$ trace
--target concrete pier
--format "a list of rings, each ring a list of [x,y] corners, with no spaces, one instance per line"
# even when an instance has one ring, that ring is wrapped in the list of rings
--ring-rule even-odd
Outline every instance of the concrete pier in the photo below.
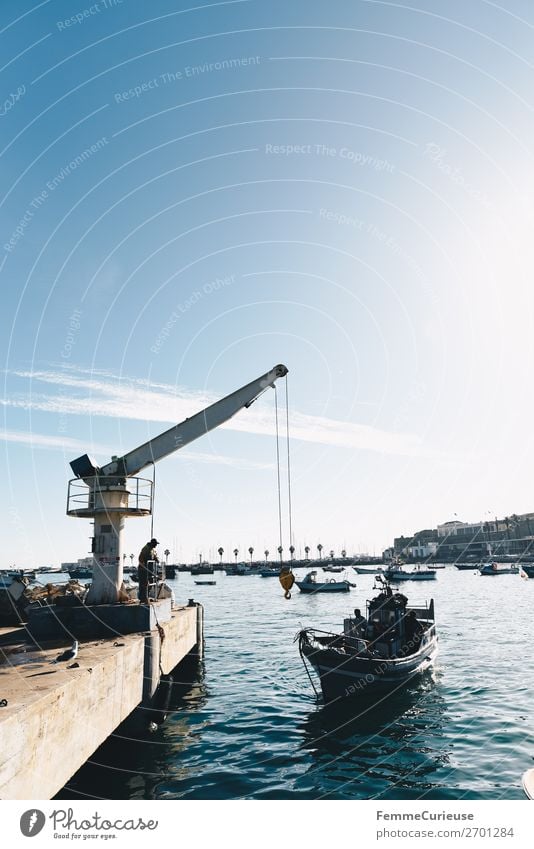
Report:
[[[202,653],[202,606],[192,605],[173,610],[170,618],[154,630],[120,636],[81,640],[74,668],[67,663],[52,663],[67,642],[49,641],[39,648],[24,640],[0,647],[0,701],[6,699],[8,704],[0,708],[0,799],[48,799],[54,796],[120,724],[138,708],[149,710],[154,703],[162,675],[169,675],[188,654],[194,651]]]

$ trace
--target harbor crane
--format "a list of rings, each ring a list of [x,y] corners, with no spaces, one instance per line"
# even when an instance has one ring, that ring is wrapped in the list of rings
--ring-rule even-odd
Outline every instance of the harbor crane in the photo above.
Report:
[[[112,604],[120,601],[123,578],[123,552],[124,522],[126,518],[151,516],[153,507],[153,481],[138,477],[139,472],[165,457],[179,450],[227,421],[242,409],[248,407],[280,378],[288,373],[286,366],[279,364],[265,374],[122,456],[112,456],[111,461],[99,468],[87,453],[69,463],[76,478],[69,480],[66,515],[94,519],[94,534],[92,542],[93,576],[86,603],[93,605]]]

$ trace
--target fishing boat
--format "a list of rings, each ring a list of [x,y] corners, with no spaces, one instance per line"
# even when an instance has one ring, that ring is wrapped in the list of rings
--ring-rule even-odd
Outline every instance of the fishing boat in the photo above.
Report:
[[[411,580],[413,581],[432,580],[436,578],[436,570],[425,567],[415,566],[413,570],[406,570],[403,565],[391,565],[383,574],[387,579],[395,582]]]
[[[501,563],[494,562],[485,564],[480,567],[480,575],[491,576],[506,574],[518,574],[520,567],[517,565],[510,563]]]
[[[432,666],[438,649],[433,599],[427,607],[410,607],[406,596],[394,591],[384,577],[378,575],[379,593],[371,600],[367,601],[367,616],[363,618],[356,609],[355,615],[344,620],[343,631],[337,634],[312,628],[303,629],[298,635],[299,650],[306,669],[307,660],[319,678],[324,701],[330,702],[347,697],[360,695],[382,686],[400,686]],[[311,683],[316,687],[308,671]]]
[[[522,564],[520,568],[521,568],[524,574],[529,578],[534,578],[534,564],[527,564],[529,565]]]
[[[317,580],[317,572],[315,570],[308,572],[303,580],[295,582],[301,592],[309,594],[322,593],[347,592],[356,585],[347,580],[337,581],[332,578],[322,582]]]
[[[214,572],[214,566],[207,562],[202,562],[197,565],[191,567],[191,575],[212,575]]]
[[[216,585],[216,581],[214,580],[212,581],[196,580],[193,582],[197,585],[204,586],[211,586]]]
[[[321,567],[324,572],[337,573],[341,573],[344,571],[344,567],[345,566],[332,564],[328,564]]]
[[[74,568],[68,572],[71,579],[86,579],[88,580],[92,578],[93,572],[91,568],[86,566],[79,566],[81,567]]]
[[[225,571],[227,576],[234,576],[238,575],[241,576],[247,574],[247,568],[245,564],[241,563],[239,564],[230,564],[225,567]]]
[[[267,567],[269,568],[264,568],[259,571],[260,576],[264,578],[273,577],[278,577],[280,573],[279,568],[271,568]]]
[[[475,570],[479,570],[481,567],[479,563],[456,563],[455,565],[457,569],[463,571],[467,570],[471,571]]]

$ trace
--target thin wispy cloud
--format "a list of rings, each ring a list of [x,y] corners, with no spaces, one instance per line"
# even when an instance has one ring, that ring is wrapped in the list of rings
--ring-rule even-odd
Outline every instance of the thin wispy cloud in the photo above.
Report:
[[[15,443],[28,446],[33,449],[60,450],[73,458],[78,454],[88,452],[94,456],[109,459],[114,450],[109,446],[94,444],[88,447],[86,443],[79,440],[63,436],[56,436],[28,431],[0,430],[0,443]],[[231,456],[205,452],[183,450],[177,459],[187,462],[224,465],[243,470],[265,470],[274,468],[274,464],[242,459]]]
[[[169,425],[183,420],[217,400],[216,396],[182,387],[115,376],[108,372],[90,372],[71,367],[67,370],[52,369],[11,372],[13,376],[31,381],[31,393],[26,389],[3,399],[1,403],[10,407],[66,415],[128,419]],[[395,455],[421,456],[428,453],[421,443],[420,437],[414,434],[391,432],[376,427],[291,411],[291,435],[293,439],[328,446],[335,446]],[[269,397],[264,395],[261,402],[232,419],[221,427],[232,431],[273,436],[275,429],[272,406],[263,400]],[[44,386],[52,387],[49,392],[41,391]]]
[[[83,444],[78,440],[62,436],[58,436],[35,433],[28,431],[0,430],[0,442],[8,442],[28,445],[34,448],[56,450],[62,449],[73,452],[86,450]]]

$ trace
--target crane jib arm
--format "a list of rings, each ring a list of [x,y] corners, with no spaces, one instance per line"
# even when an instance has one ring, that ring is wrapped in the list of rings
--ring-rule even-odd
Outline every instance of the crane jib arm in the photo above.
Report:
[[[99,476],[133,476],[139,473],[142,469],[182,448],[227,421],[243,408],[247,408],[267,389],[274,386],[275,381],[289,372],[286,366],[280,364],[265,374],[234,392],[119,458],[114,458],[111,462],[100,468],[96,466],[88,455],[83,455],[70,463],[73,473],[80,478]]]

